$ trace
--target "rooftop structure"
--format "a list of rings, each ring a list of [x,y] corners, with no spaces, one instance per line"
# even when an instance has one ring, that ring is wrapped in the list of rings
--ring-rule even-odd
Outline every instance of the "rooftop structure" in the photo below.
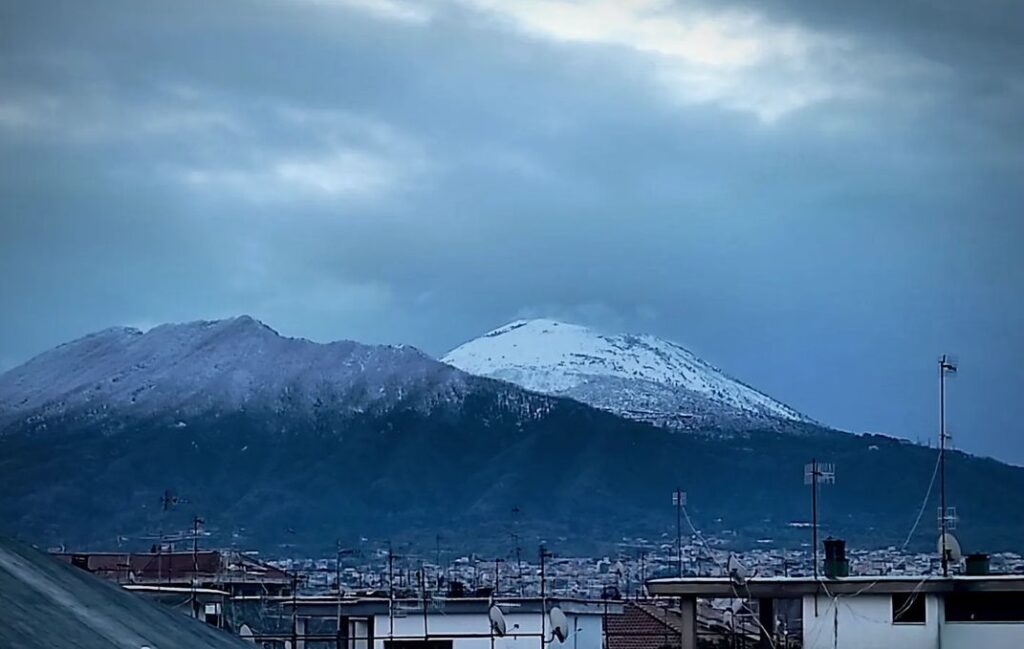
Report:
[[[21,544],[0,537],[0,646],[21,649],[108,649],[115,647],[174,649],[243,649],[252,646],[183,614],[145,600]]]
[[[1024,646],[1024,577],[1017,575],[957,575],[946,577],[865,576],[822,579],[775,577],[740,580],[724,577],[654,579],[646,583],[651,595],[679,598],[686,625],[681,636],[683,649],[697,647],[697,600],[719,598],[743,600],[756,609],[761,647],[785,646],[777,621],[776,612],[782,602],[801,601],[801,646],[807,649],[931,648],[958,649],[962,648],[1015,649]]]

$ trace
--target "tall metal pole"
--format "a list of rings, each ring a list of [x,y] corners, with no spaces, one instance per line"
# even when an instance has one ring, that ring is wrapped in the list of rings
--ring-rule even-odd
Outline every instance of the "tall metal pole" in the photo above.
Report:
[[[193,523],[193,546],[192,550],[193,566],[193,570],[191,582],[190,597],[193,617],[198,619],[199,615],[199,609],[196,589],[198,576],[198,535],[199,525],[204,521],[198,516],[194,516]]]
[[[293,567],[292,582],[292,602],[291,631],[292,638],[291,647],[298,647],[297,600],[298,576],[297,571],[297,567]]]
[[[677,513],[677,576],[682,579],[683,573],[682,568],[683,564],[682,559],[681,530],[682,498],[683,498],[681,489],[677,487],[675,494]]]
[[[503,560],[500,558],[495,558],[495,568],[494,589],[493,594],[496,598],[499,594],[500,588],[500,564]]]
[[[811,468],[812,513],[812,535],[813,557],[813,575],[816,582],[818,578],[818,547],[817,534],[818,530],[817,513],[817,489],[818,469],[816,459],[812,459]]]
[[[944,353],[939,359],[940,407],[940,445],[939,449],[940,481],[940,509],[939,514],[940,528],[941,564],[944,577],[948,577],[947,521],[947,514],[945,482],[945,448],[947,436],[945,422],[945,378],[948,371],[955,371],[955,366],[948,359]]]
[[[419,575],[422,599],[423,629],[425,642],[429,642],[428,619],[428,596],[426,580],[426,573],[421,560]]]
[[[541,616],[541,649],[543,649],[546,642],[546,618],[547,614],[546,597],[546,583],[545,560],[550,554],[542,544],[539,551],[540,569],[541,584],[540,582],[540,592],[542,607],[540,614]]]
[[[334,563],[334,574],[335,586],[338,590],[338,618],[335,624],[335,648],[341,649],[341,623],[342,625],[341,614],[341,538],[335,539],[335,549],[338,553]]]
[[[391,544],[389,540],[388,555],[388,569],[389,591],[389,604],[388,608],[389,614],[389,640],[393,639],[394,633],[394,583],[393,560],[393,553]]]
[[[521,598],[525,596],[524,585],[523,565],[521,555],[521,547],[518,534],[514,534],[516,559],[517,565],[517,576],[519,591],[519,597]]]

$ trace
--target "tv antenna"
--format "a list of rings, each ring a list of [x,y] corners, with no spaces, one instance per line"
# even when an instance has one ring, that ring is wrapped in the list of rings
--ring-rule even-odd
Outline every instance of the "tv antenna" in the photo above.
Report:
[[[682,510],[686,505],[687,496],[685,492],[678,488],[672,494],[672,504],[677,508],[677,531],[676,548],[678,577],[683,577],[683,569],[681,531]]]
[[[804,484],[811,486],[812,516],[812,547],[813,574],[815,582],[815,596],[814,600],[815,610],[817,616],[817,594],[819,574],[818,563],[818,529],[817,500],[818,484],[835,485],[835,465],[831,463],[818,463],[816,459],[812,459],[812,461],[804,466]]]
[[[948,437],[945,420],[945,404],[946,396],[945,385],[946,377],[954,375],[958,372],[958,362],[946,353],[938,358],[940,393],[940,424],[939,439],[940,493],[939,522],[940,530],[939,549],[941,558],[943,577],[948,577],[948,562],[947,532],[950,522],[948,516],[949,509],[946,504],[945,465],[945,448]]]

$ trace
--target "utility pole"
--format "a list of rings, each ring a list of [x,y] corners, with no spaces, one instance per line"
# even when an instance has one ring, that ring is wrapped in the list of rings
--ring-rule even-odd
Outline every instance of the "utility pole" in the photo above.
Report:
[[[945,381],[947,374],[955,374],[958,366],[944,353],[939,360],[940,406],[940,445],[939,450],[940,480],[940,509],[939,513],[940,527],[941,561],[943,577],[948,577],[948,564],[947,531],[948,517],[946,501],[945,466],[945,449],[947,436],[945,421]]]
[[[676,548],[678,577],[682,578],[683,574],[682,546],[681,537],[681,531],[682,509],[685,505],[686,501],[686,494],[678,486],[672,496],[673,505],[675,505],[677,510],[677,539]]]
[[[193,519],[193,546],[192,550],[193,566],[193,570],[191,584],[190,598],[193,617],[199,619],[199,610],[197,594],[198,566],[198,538],[200,525],[204,523],[203,519],[196,515]]]

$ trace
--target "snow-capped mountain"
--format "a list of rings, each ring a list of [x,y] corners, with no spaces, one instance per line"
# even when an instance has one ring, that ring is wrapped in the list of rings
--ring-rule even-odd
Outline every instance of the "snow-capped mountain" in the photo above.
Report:
[[[61,345],[0,376],[0,422],[19,416],[45,416],[84,410],[130,414],[181,414],[254,408],[318,407],[353,412],[403,402],[428,409],[432,403],[458,401],[467,392],[467,384],[480,381],[442,364],[410,346],[375,346],[346,341],[321,344],[302,339],[284,337],[251,317],[241,316],[234,319],[160,325],[146,332],[124,327],[107,329]]]
[[[541,393],[569,397],[599,408],[632,418],[677,428],[693,429],[781,422],[811,422],[808,418],[790,407],[729,376],[677,344],[649,335],[606,335],[582,326],[548,319],[514,321],[450,351],[442,360],[469,373],[504,380]]]

